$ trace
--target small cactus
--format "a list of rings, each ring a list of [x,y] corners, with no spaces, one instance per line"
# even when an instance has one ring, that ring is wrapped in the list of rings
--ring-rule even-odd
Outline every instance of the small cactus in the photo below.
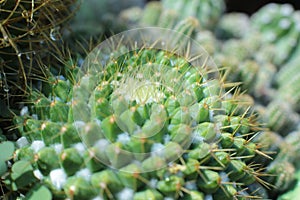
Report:
[[[22,136],[16,143],[17,147],[11,173],[7,175],[6,187],[20,191],[26,196],[33,195],[37,187],[46,192],[51,191],[51,198],[90,199],[96,198],[111,199],[123,199],[125,194],[127,199],[142,199],[146,198],[201,199],[206,198],[223,199],[256,198],[256,189],[247,191],[247,187],[253,184],[263,185],[268,188],[271,184],[261,180],[263,165],[254,164],[255,157],[263,155],[267,157],[253,139],[259,129],[254,119],[244,106],[233,96],[226,97],[225,88],[235,85],[223,83],[214,64],[203,50],[195,45],[184,35],[171,31],[164,32],[160,29],[151,29],[133,30],[110,38],[89,54],[77,75],[77,80],[74,82],[62,77],[52,77],[56,84],[48,83],[51,90],[48,96],[33,92],[28,105],[28,113],[23,112],[23,116],[16,116],[15,123]],[[185,33],[190,33],[188,27],[183,27]],[[133,40],[136,44],[131,46]]]
[[[295,173],[295,177],[297,181],[296,182],[292,188],[288,191],[283,194],[281,194],[278,198],[278,200],[284,200],[297,199],[299,197],[300,193],[300,189],[299,185],[300,175],[299,170]]]
[[[289,132],[295,129],[298,124],[299,120],[299,116],[291,107],[287,102],[279,100],[280,101],[273,101],[268,104],[266,108],[266,113],[264,114],[265,120],[266,123],[267,121],[267,127],[276,132],[279,132],[282,136],[286,136]]]
[[[162,3],[164,9],[167,10],[173,10],[177,11],[180,15],[181,18],[183,19],[190,16],[197,18],[199,20],[201,27],[203,27],[209,29],[213,29],[217,23],[223,13],[225,9],[225,5],[223,1],[215,0],[216,1],[197,0],[193,0],[189,1],[181,0],[177,1],[173,0],[163,0]]]
[[[224,14],[220,20],[217,26],[216,31],[216,36],[221,39],[225,40],[233,38],[240,39],[238,38],[243,38],[248,35],[251,30],[250,19],[246,14],[242,13],[227,13],[229,14]]]
[[[264,39],[268,43],[273,43],[276,50],[276,55],[274,58],[274,63],[279,67],[286,62],[290,60],[294,57],[294,52],[298,52],[299,30],[299,24],[300,14],[298,11],[294,11],[293,7],[289,4],[284,4],[282,5],[273,3],[265,6],[253,15],[251,19],[253,27],[259,31],[262,35]]]

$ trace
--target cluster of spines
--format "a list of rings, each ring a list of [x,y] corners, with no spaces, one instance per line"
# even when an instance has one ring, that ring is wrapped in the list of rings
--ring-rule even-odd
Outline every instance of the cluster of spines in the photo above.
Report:
[[[41,52],[45,46],[50,46],[51,43],[58,39],[60,32],[60,25],[71,17],[76,3],[76,0],[68,0],[63,3],[53,0],[45,2],[41,1],[28,1],[24,0],[14,1],[9,1],[5,0],[0,2],[1,18],[0,30],[1,32],[1,42],[0,46],[1,50],[1,82],[5,83],[0,89],[1,96],[9,95],[19,95],[20,91],[24,93],[27,89],[28,79],[34,75],[32,74],[39,74],[42,69],[35,67],[33,61],[37,56],[36,54],[43,56]]]

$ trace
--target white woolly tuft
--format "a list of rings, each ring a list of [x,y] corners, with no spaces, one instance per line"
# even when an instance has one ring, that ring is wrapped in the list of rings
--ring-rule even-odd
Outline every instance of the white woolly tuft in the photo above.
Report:
[[[230,182],[230,181],[227,174],[224,172],[220,172],[219,174],[221,178],[222,182]]]
[[[58,190],[62,189],[62,188],[66,182],[67,178],[67,176],[64,170],[62,169],[55,169],[50,172],[50,179],[52,183]]]
[[[83,156],[84,153],[86,149],[85,145],[82,143],[77,143],[72,146],[78,151],[81,156]]]
[[[120,200],[132,200],[134,195],[134,190],[133,190],[129,188],[125,188],[117,194],[117,199]]]
[[[73,124],[76,129],[79,129],[85,126],[87,124],[83,121],[74,121]]]
[[[56,154],[60,154],[61,153],[63,149],[63,145],[58,143],[56,144],[51,145],[51,147],[53,147],[56,153]]]
[[[210,121],[213,121],[214,119],[214,110],[209,110],[209,117]]]
[[[163,150],[165,147],[163,144],[159,143],[154,143],[151,148],[151,155],[153,156],[157,155],[158,156],[163,156]]]
[[[169,143],[171,140],[171,136],[169,134],[165,134],[163,137],[164,143],[165,144]]]
[[[34,176],[38,179],[41,180],[44,178],[44,177],[40,171],[40,170],[37,169],[33,171]]]
[[[170,197],[165,197],[164,200],[174,200],[174,198]]]
[[[204,199],[205,200],[213,200],[213,199],[212,195],[206,195]]]
[[[266,34],[266,39],[269,41],[274,41],[276,38],[276,36],[274,32],[270,32]]]
[[[268,15],[262,15],[261,19],[264,24],[266,24],[270,23],[270,22],[272,18]]]
[[[189,71],[185,73],[185,77],[189,77],[191,74],[191,72]]]
[[[100,126],[101,125],[101,121],[99,119],[95,119],[93,120],[97,123],[96,124]]]
[[[117,142],[121,142],[123,144],[128,144],[126,143],[130,142],[130,137],[128,133],[124,132],[124,133],[118,135]]]
[[[197,186],[196,181],[189,181],[185,183],[185,188],[189,190],[197,190]]]
[[[60,75],[55,77],[57,78],[56,79],[65,81],[66,80],[64,76]]]
[[[23,136],[17,140],[16,143],[17,147],[21,148],[27,146],[29,143],[26,137]]]
[[[156,179],[151,179],[149,182],[149,186],[152,188],[156,188],[158,180]]]
[[[38,120],[38,115],[36,114],[32,114],[31,117],[36,120]]]
[[[21,109],[20,114],[22,116],[23,116],[27,114],[28,114],[28,108],[29,107],[25,106]]]
[[[110,144],[109,143],[106,139],[101,139],[97,141],[94,146],[99,149],[105,149],[106,146]]]
[[[197,144],[202,143],[204,141],[204,137],[200,136],[199,134],[193,133],[193,139],[192,143]]]
[[[76,172],[76,174],[75,175],[79,177],[81,177],[88,181],[90,181],[91,175],[91,173],[89,169],[85,168],[83,169],[79,170],[81,171]]]
[[[293,7],[289,4],[283,4],[281,8],[281,14],[285,16],[290,16],[293,12],[294,11]]]
[[[99,196],[96,197],[91,200],[103,200],[103,198]]]
[[[290,20],[286,19],[281,19],[279,22],[279,26],[283,29],[288,29],[290,26],[292,22]]]
[[[45,143],[44,142],[40,140],[35,140],[37,141],[33,141],[31,145],[31,149],[33,149],[36,154],[39,150],[40,150],[45,147]]]
[[[55,101],[62,102],[62,99],[56,96],[54,99]]]

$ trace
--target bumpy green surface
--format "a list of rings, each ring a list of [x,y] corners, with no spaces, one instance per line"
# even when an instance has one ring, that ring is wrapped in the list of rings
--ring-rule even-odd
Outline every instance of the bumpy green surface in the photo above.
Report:
[[[162,3],[164,9],[167,10],[174,10],[178,12],[180,17],[183,19],[187,17],[192,16],[198,19],[202,27],[210,29],[214,28],[214,27],[220,18],[225,8],[225,5],[223,1],[219,0],[208,1],[206,0],[163,0]]]
[[[276,4],[268,4],[262,8],[252,16],[252,23],[253,27],[259,31],[262,35],[266,43],[273,43],[276,50],[276,56],[274,59],[275,64],[279,66],[288,61],[295,58],[299,53],[300,48],[299,47],[300,36],[299,32],[300,28],[299,24],[300,14],[298,11],[294,11],[293,7],[289,4],[282,4],[284,5]]]
[[[127,24],[129,28],[146,27],[152,27],[150,26],[172,29],[179,32],[186,34],[192,37],[196,41],[211,55],[215,53],[219,50],[220,46],[219,42],[212,31],[204,28],[199,19],[191,14],[184,17],[180,17],[181,11],[172,9],[164,9],[162,2],[155,2],[150,2],[145,5],[144,9],[137,7],[127,9],[120,13],[120,19],[123,23]],[[185,28],[191,32],[186,32],[180,27],[187,27]]]
[[[292,189],[284,194],[280,195],[278,199],[279,200],[288,200],[297,199],[299,197],[300,193],[300,188],[299,181],[300,177],[299,172],[298,170],[295,174],[296,180],[297,180]]]
[[[222,16],[217,25],[216,32],[216,36],[222,40],[226,40],[232,38],[242,38],[248,35],[251,30],[250,20],[249,16],[243,13],[239,13],[237,12],[235,13],[227,13]]]
[[[35,186],[44,185],[39,189],[47,193],[49,189],[53,198],[90,199],[96,198],[111,199],[142,199],[146,198],[161,199],[168,197],[175,199],[202,199],[206,196],[216,199],[246,199],[256,195],[255,191],[245,190],[249,185],[256,184],[269,185],[260,179],[262,166],[254,162],[255,158],[262,155],[258,144],[253,142],[252,138],[258,130],[254,118],[239,105],[239,101],[224,94],[224,86],[220,79],[211,79],[213,74],[208,66],[194,67],[188,60],[193,58],[179,56],[167,51],[143,48],[127,52],[126,48],[120,48],[117,52],[113,52],[110,59],[106,58],[105,68],[94,67],[92,62],[77,82],[69,77],[76,77],[77,70],[71,70],[68,76],[52,77],[48,87],[49,97],[33,91],[30,100],[31,104],[24,108],[21,116],[15,118],[15,122],[23,137],[18,140],[11,174],[7,176],[6,186],[16,191],[21,191],[28,196],[35,195]]]

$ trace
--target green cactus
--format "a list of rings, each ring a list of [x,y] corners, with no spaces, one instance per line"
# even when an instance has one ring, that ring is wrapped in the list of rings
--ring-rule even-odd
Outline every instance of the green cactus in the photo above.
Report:
[[[299,112],[300,108],[299,106],[300,100],[300,95],[298,91],[298,87],[297,87],[300,80],[299,71],[299,66],[298,64],[299,58],[295,58],[289,62],[280,69],[276,75],[276,81],[275,79],[278,88],[277,91],[278,94],[282,100],[288,102],[292,109],[298,112]]]
[[[162,5],[165,10],[173,10],[177,11],[182,19],[183,19],[190,16],[197,18],[199,20],[201,27],[203,27],[209,29],[213,29],[217,23],[223,13],[225,9],[225,5],[223,1],[217,0],[213,1],[197,0],[185,1],[187,0],[181,0],[177,1],[173,0],[163,0]]]
[[[297,199],[299,196],[299,191],[300,193],[299,188],[300,190],[299,183],[300,175],[299,170],[295,173],[295,177],[297,181],[296,182],[292,188],[287,192],[279,196],[278,200],[282,200]]]
[[[225,5],[223,0],[216,0],[212,2],[201,0],[195,0],[189,1],[181,0],[177,1],[173,0],[164,0],[160,2],[151,2],[147,3],[142,13],[136,8],[132,9],[128,9],[121,13],[121,20],[124,20],[128,22],[132,22],[136,21],[139,24],[143,26],[157,26],[167,28],[172,28],[176,21],[184,20],[189,17],[193,17],[199,21],[200,26],[202,29],[213,30],[218,22],[225,9]],[[140,20],[135,20],[137,19],[136,14],[140,15]]]
[[[300,166],[298,162],[299,158],[299,148],[298,143],[300,138],[298,137],[300,136],[299,127],[297,130],[293,131],[287,135],[284,139],[285,143],[290,147],[289,150],[288,157],[289,155],[289,161],[293,163],[297,170],[300,168]]]
[[[265,6],[258,11],[252,16],[251,20],[253,27],[259,31],[266,42],[274,44],[274,48],[276,49],[276,55],[274,58],[274,62],[279,68],[284,63],[288,61],[297,57],[299,50],[298,46],[299,42],[299,20],[300,14],[298,11],[294,11],[293,7],[289,4],[284,4],[282,5],[273,3]]]
[[[291,108],[290,104],[284,101],[279,100],[277,101],[273,101],[268,104],[266,108],[266,112],[263,116],[265,117],[265,122],[267,122],[267,127],[276,132],[277,132],[283,136],[286,136],[290,131],[295,130],[298,124],[299,120],[299,115]]]
[[[49,82],[50,91],[48,96],[33,92],[29,100],[30,104],[24,108],[23,116],[16,116],[15,123],[22,136],[16,143],[18,148],[15,153],[12,173],[6,175],[6,186],[14,191],[21,191],[25,195],[34,195],[37,187],[46,192],[51,191],[52,198],[91,199],[95,198],[114,199],[122,199],[125,193],[128,199],[141,199],[145,198],[160,199],[167,197],[178,199],[201,199],[211,196],[215,199],[249,198],[256,195],[255,190],[246,191],[247,187],[255,183],[268,187],[272,184],[264,181],[259,176],[264,176],[263,165],[253,163],[257,156],[267,155],[260,150],[259,144],[252,141],[258,129],[254,119],[241,102],[235,99],[238,95],[225,97],[225,87],[231,87],[223,83],[217,73],[217,69],[204,51],[196,46],[185,36],[177,32],[169,31],[164,35],[161,29],[145,29],[133,31],[118,35],[102,44],[89,54],[79,72],[71,71],[78,78],[76,82],[60,77],[50,77],[56,83]],[[193,28],[183,24],[178,29],[189,34]],[[135,46],[131,46],[132,36],[136,41]],[[116,46],[114,41],[125,41]],[[143,39],[147,37],[147,44]]]
[[[220,20],[217,26],[216,31],[216,36],[222,40],[226,40],[232,38],[243,38],[248,35],[251,30],[250,20],[248,16],[246,14],[242,13],[227,13],[229,14],[224,14]]]

